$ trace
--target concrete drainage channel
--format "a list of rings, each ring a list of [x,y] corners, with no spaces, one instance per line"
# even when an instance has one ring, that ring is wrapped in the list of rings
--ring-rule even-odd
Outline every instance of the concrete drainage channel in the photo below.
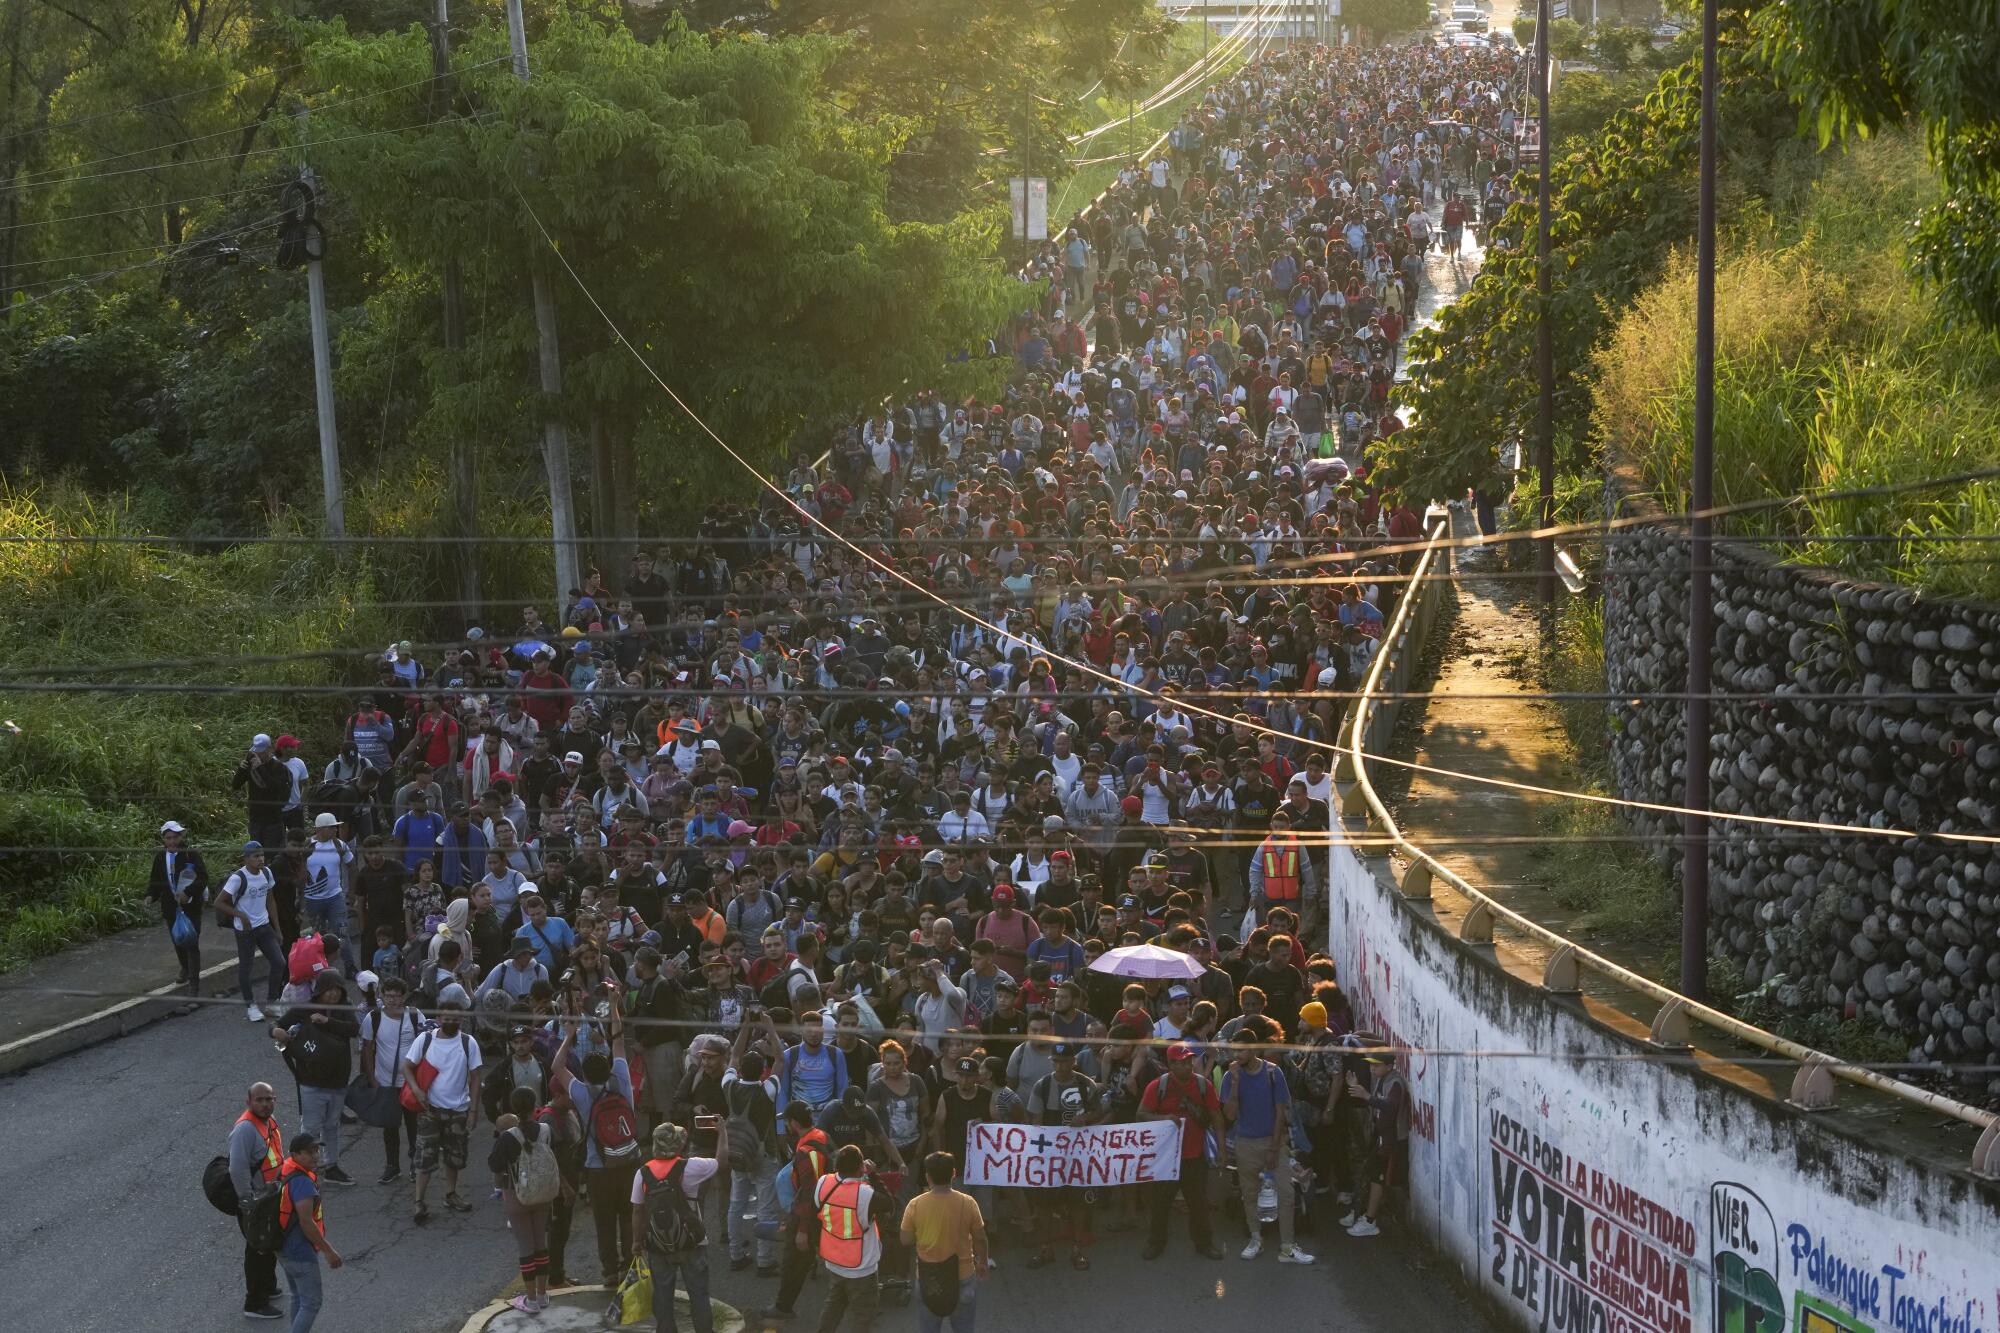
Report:
[[[199,1006],[185,995],[183,982],[157,986],[138,997],[124,999],[26,1034],[0,1044],[0,1076],[18,1073],[49,1061],[128,1034],[170,1017],[193,1012]],[[204,968],[200,975],[203,983],[235,970],[234,960]],[[80,989],[74,995],[88,995]]]

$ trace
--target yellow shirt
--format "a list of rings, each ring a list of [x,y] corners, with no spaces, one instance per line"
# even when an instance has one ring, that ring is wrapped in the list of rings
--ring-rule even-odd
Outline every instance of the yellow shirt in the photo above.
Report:
[[[961,1281],[973,1274],[974,1242],[983,1236],[983,1222],[977,1202],[969,1195],[954,1189],[943,1193],[927,1189],[910,1201],[904,1211],[901,1228],[905,1237],[913,1237],[918,1258],[938,1264],[956,1253]]]

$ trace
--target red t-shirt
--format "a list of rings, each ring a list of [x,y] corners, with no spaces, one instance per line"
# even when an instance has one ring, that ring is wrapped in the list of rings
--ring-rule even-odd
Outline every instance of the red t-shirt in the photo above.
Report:
[[[1183,1161],[1204,1156],[1206,1131],[1209,1121],[1200,1112],[1219,1114],[1220,1106],[1216,1089],[1209,1080],[1198,1077],[1186,1086],[1180,1085],[1170,1073],[1161,1075],[1148,1085],[1141,1099],[1141,1108],[1147,1112],[1171,1114],[1182,1123],[1183,1131],[1181,1150]]]

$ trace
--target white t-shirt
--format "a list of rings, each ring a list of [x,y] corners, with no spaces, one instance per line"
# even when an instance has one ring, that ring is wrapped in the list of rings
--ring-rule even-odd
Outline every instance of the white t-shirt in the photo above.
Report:
[[[338,896],[344,888],[343,868],[352,864],[354,857],[350,846],[337,837],[321,841],[314,841],[306,859],[307,878],[303,895],[307,900],[322,901]]]
[[[267,899],[275,885],[275,877],[268,867],[254,873],[245,868],[240,868],[229,876],[223,887],[223,892],[231,896],[237,910],[247,917],[250,929],[270,924]],[[242,920],[235,920],[232,925],[240,933],[246,928]]]
[[[283,809],[287,811],[298,809],[302,803],[304,786],[309,780],[309,771],[304,761],[294,754],[284,761],[284,765],[291,777],[290,795]]]
[[[682,1179],[683,1193],[690,1199],[697,1198],[702,1186],[718,1174],[719,1164],[715,1158],[687,1157]],[[636,1205],[645,1203],[646,1189],[649,1177],[643,1166],[634,1174],[630,1202]]]
[[[377,1087],[401,1087],[405,1080],[402,1067],[404,1059],[424,1028],[425,1021],[420,1013],[406,1008],[400,1019],[389,1018],[379,1010],[365,1015],[360,1025],[361,1039],[375,1042],[373,1077]]]
[[[469,1072],[482,1066],[482,1057],[478,1043],[461,1027],[460,1031],[450,1036],[435,1030],[422,1034],[411,1047],[410,1056],[414,1063],[428,1062],[438,1072],[427,1093],[427,1102],[436,1111],[464,1111],[471,1107]]]

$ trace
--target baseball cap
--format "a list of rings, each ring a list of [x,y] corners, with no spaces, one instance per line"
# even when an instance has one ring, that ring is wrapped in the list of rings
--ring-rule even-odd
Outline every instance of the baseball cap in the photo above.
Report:
[[[537,947],[533,939],[525,934],[513,936],[510,947],[510,955],[517,956],[524,953],[531,954],[536,952]]]
[[[1167,999],[1171,1000],[1192,998],[1191,993],[1186,987],[1177,985],[1170,988],[1167,993]]]
[[[330,811],[323,811],[315,817],[314,828],[333,828],[338,826],[340,821],[337,815]]]
[[[159,833],[185,833],[185,828],[179,822],[171,819],[162,823],[159,829]]]
[[[563,762],[567,764],[576,764],[581,765],[584,761],[583,755],[578,751],[573,750],[565,753],[563,757]]]
[[[272,739],[267,733],[257,733],[251,741],[251,750],[261,752],[270,750],[273,744]]]
[[[995,903],[1005,902],[1010,904],[1015,901],[1016,896],[1014,888],[1010,885],[1003,884],[994,886],[991,896]]]
[[[1190,1044],[1177,1042],[1170,1045],[1166,1051],[1166,1060],[1171,1063],[1192,1061],[1195,1057],[1195,1050]]]
[[[941,864],[944,859],[944,852],[940,849],[933,849],[924,855],[922,862],[928,864]]]
[[[978,1073],[981,1069],[978,1061],[970,1057],[960,1057],[956,1063],[956,1071],[962,1073]]]
[[[1066,821],[1062,816],[1052,815],[1046,817],[1043,822],[1043,829],[1046,834],[1066,830],[1067,826]]]
[[[1117,904],[1118,908],[1131,908],[1136,909],[1140,906],[1139,899],[1133,895],[1128,894],[1120,897]]]
[[[1065,849],[1061,849],[1050,853],[1049,859],[1051,862],[1058,861],[1068,863],[1073,861],[1072,853]]]
[[[242,852],[245,855],[260,852],[264,849],[260,841],[254,840],[250,840],[243,845]]]
[[[1137,815],[1143,811],[1143,802],[1141,798],[1135,795],[1129,795],[1121,799],[1121,811],[1128,815]]]
[[[310,1132],[302,1131],[293,1136],[288,1142],[288,1152],[293,1155],[303,1152],[314,1150],[321,1146],[319,1138]]]
[[[1050,1053],[1053,1059],[1076,1059],[1082,1050],[1080,1044],[1069,1042],[1055,1042],[1051,1048]]]

